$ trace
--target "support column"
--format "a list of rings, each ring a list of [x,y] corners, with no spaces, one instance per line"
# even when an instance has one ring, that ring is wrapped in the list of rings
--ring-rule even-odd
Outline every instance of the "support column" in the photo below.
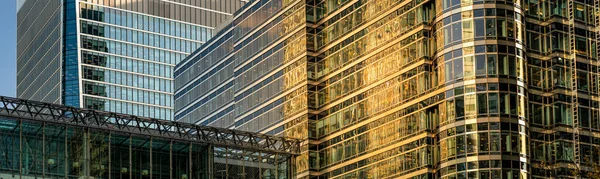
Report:
[[[206,153],[207,161],[206,169],[207,171],[207,175],[206,173],[207,178],[214,178],[214,150],[213,146],[209,145],[207,147],[207,155]]]

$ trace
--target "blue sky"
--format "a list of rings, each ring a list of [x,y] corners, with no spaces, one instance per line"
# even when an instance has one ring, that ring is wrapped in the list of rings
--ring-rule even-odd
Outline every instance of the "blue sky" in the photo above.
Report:
[[[0,80],[0,95],[5,96],[9,96],[13,97],[16,96],[16,6],[16,0],[3,0],[0,4],[0,24],[3,24],[0,28],[0,73],[1,71]]]

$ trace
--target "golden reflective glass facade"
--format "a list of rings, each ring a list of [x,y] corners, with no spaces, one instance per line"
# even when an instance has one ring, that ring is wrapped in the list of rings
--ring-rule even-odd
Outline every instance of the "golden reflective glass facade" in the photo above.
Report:
[[[527,0],[301,0],[297,1],[263,0],[250,3],[213,39],[177,66],[175,72],[177,90],[175,96],[188,94],[195,89],[201,89],[196,101],[176,106],[176,120],[260,132],[304,139],[304,151],[297,161],[298,177],[314,179],[345,178],[502,178],[506,179],[548,177],[566,173],[564,168],[579,166],[585,170],[585,161],[599,162],[598,157],[591,154],[600,141],[600,127],[598,105],[599,73],[597,52],[599,17],[597,1],[589,0],[556,2]],[[233,65],[221,83],[212,83],[219,88],[201,86],[202,81],[228,69],[219,67],[229,61]],[[214,105],[211,111],[196,110]],[[574,57],[578,58],[577,63],[571,63]],[[270,3],[284,5],[270,7]]]
[[[590,167],[597,166],[600,162],[600,127],[599,96],[600,64],[597,47],[600,42],[600,2],[596,0],[574,1],[561,0],[551,1],[542,1],[526,0],[524,5],[527,24],[526,33],[527,48],[529,101],[527,105],[530,128],[531,146],[531,173],[534,178],[547,178],[553,176],[565,178],[574,178],[576,174],[580,174],[585,178],[590,178],[594,175],[599,176],[598,170]]]

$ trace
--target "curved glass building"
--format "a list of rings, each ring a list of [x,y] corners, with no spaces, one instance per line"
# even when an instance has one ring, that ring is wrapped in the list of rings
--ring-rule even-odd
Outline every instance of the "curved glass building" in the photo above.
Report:
[[[216,36],[175,67],[175,120],[304,139],[303,152],[296,162],[300,178],[323,179],[336,178],[502,178],[507,179],[585,176],[599,159],[594,153],[600,134],[598,103],[598,69],[597,45],[599,36],[600,16],[599,1],[467,0],[257,0],[246,4]]]
[[[441,116],[437,133],[440,157],[439,166],[439,177],[444,178],[463,178],[467,177],[486,178],[529,178],[529,150],[528,125],[526,117],[527,89],[525,74],[527,62],[525,56],[524,26],[522,4],[508,1],[477,1],[469,2],[449,1],[440,1],[436,7],[435,36],[436,40],[434,60],[437,71],[444,81],[440,81],[445,91],[445,99],[440,105],[445,111],[446,116]]]

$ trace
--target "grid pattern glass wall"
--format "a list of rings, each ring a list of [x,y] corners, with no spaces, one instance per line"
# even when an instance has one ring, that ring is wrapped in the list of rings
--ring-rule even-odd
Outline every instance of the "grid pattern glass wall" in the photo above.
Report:
[[[301,84],[306,83],[306,59],[304,55],[306,46],[306,32],[303,27],[305,17],[304,3],[276,0],[262,0],[248,4],[246,8],[236,14],[234,20],[203,47],[190,56],[176,67],[175,76],[175,85],[177,89],[175,97],[175,106],[179,109],[175,116],[176,120],[226,127],[234,127],[252,131],[263,131],[280,120],[298,114],[302,109],[306,110],[306,86]]]
[[[528,106],[530,122],[532,174],[533,178],[561,177],[572,178],[578,173],[585,177],[591,177],[587,174],[598,175],[597,168],[587,168],[597,166],[600,161],[600,140],[599,136],[600,132],[599,89],[600,77],[598,51],[600,16],[599,2],[591,0],[577,1],[560,0],[556,1],[538,1],[526,0],[524,5],[527,24],[526,28],[528,68],[529,101]],[[579,169],[585,169],[581,172],[575,172]],[[589,169],[596,170],[590,174]]]
[[[63,5],[61,1],[55,0],[50,1],[44,0],[27,0],[17,12],[17,75],[17,97],[52,103],[61,103],[61,87],[60,82],[62,79],[61,69],[63,37],[62,19],[63,17]]]
[[[292,178],[294,169],[289,165],[294,156],[284,155],[275,155],[227,147],[214,147],[203,143],[184,141],[160,137],[153,137],[148,134],[140,133],[132,134],[128,131],[109,131],[105,129],[80,127],[64,124],[25,120],[7,117],[0,117],[0,154],[2,158],[0,162],[0,177],[5,178],[152,178],[206,179],[213,178]]]
[[[74,0],[52,1],[28,0],[20,9],[18,15],[18,72],[17,76],[18,86],[18,97],[79,107],[171,120],[173,116],[173,69],[176,64],[213,36],[215,27],[228,18],[246,2],[239,0],[216,1],[210,0],[195,1],[185,0]]]
[[[172,120],[173,112],[173,79],[172,75],[174,65],[180,61],[213,36],[214,27],[220,22],[231,15],[230,13],[242,5],[243,1],[231,0],[226,2],[204,1],[185,1],[131,0],[124,1],[110,0],[80,0],[79,5],[79,17],[81,71],[81,82],[83,107],[162,119]]]
[[[307,138],[307,80],[306,33],[305,27],[306,11],[304,1],[270,0],[261,0],[249,3],[241,10],[234,14],[234,18],[230,24],[225,25],[219,33],[202,47],[176,66],[175,74],[175,106],[178,110],[175,115],[175,119],[179,121],[215,126],[240,129],[248,131],[258,131],[271,134],[278,134],[283,131],[296,138]],[[306,159],[301,159],[296,165],[298,171],[307,171]],[[303,153],[304,158],[307,158],[307,153]]]
[[[597,95],[599,82],[597,52],[598,33],[593,31],[599,24],[597,1],[427,0],[309,0],[296,2],[305,11],[301,32],[306,40],[286,45],[293,48],[278,56],[276,52],[287,46],[271,42],[285,42],[296,37],[295,33],[263,38],[262,29],[270,26],[271,19],[289,13],[272,12],[273,16],[262,16],[261,1],[252,3],[236,14],[236,18],[213,39],[177,66],[175,72],[175,119],[205,125],[221,126],[306,139],[304,153],[297,160],[298,173],[309,178],[408,178],[412,177],[441,178],[520,178],[560,176],[573,176],[568,164],[600,161],[595,157],[599,119]],[[301,79],[292,92],[286,82]],[[246,14],[258,14],[262,19],[247,18]],[[254,44],[252,51],[245,51],[244,44]],[[285,82],[276,83],[282,75]],[[307,66],[296,67],[296,63]]]
[[[312,59],[309,63],[309,77],[311,81],[309,87],[310,108],[309,117],[311,142],[309,142],[309,169],[316,171],[310,178],[432,178],[436,147],[435,134],[440,115],[442,96],[436,79],[435,64],[430,59],[433,40],[429,34],[434,18],[434,1],[408,1],[394,0],[362,1],[315,1],[311,4],[315,19],[311,19],[310,55]]]
[[[2,144],[0,148],[3,158],[0,162],[0,176],[7,178],[14,178],[10,176],[53,178],[77,178],[85,176],[92,176],[98,178],[181,178],[185,176],[195,178],[205,178],[209,165],[208,150],[206,146],[160,138],[154,138],[147,136],[130,135],[126,133],[110,132],[103,130],[92,130],[84,128],[38,122],[27,121],[9,118],[2,118],[3,123],[0,131]]]

